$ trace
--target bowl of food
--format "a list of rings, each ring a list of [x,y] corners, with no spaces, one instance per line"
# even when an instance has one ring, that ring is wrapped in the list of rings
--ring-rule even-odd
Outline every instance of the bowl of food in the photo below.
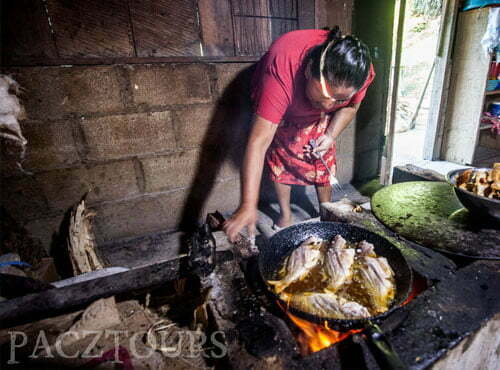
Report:
[[[447,180],[454,188],[456,194],[462,205],[472,213],[478,216],[485,216],[500,221],[500,163],[495,163],[492,168],[475,168],[459,169],[451,171],[446,176]]]

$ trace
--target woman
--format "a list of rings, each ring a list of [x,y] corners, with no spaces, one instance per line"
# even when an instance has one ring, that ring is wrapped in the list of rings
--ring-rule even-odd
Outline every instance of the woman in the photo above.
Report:
[[[353,119],[375,75],[367,46],[353,36],[341,37],[339,27],[329,30],[302,30],[289,32],[276,40],[258,64],[252,83],[252,96],[255,106],[255,116],[242,167],[242,195],[240,205],[232,217],[225,222],[224,229],[230,240],[235,242],[240,232],[246,225],[253,236],[257,219],[257,208],[259,191],[264,162],[268,165],[280,207],[280,217],[275,226],[285,227],[293,223],[290,202],[291,185],[315,185],[319,203],[330,201],[332,192],[327,169],[317,157],[320,152],[328,165],[335,173],[335,140]],[[309,146],[310,139],[316,140],[318,146],[314,149]]]

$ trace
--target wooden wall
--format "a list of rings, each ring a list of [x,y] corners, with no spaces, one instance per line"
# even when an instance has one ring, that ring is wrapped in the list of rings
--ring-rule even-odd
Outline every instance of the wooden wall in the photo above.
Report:
[[[227,60],[256,59],[266,51],[274,39],[291,30],[315,27],[315,0],[105,0],[2,0],[2,65],[48,65],[126,62],[126,63],[155,61],[155,58],[164,58],[160,61],[191,61],[205,58]]]

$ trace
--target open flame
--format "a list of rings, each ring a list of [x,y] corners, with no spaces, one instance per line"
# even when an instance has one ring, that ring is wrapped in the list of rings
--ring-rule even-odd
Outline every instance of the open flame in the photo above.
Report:
[[[319,351],[343,340],[354,334],[362,331],[362,329],[356,330],[352,330],[345,332],[336,331],[329,328],[326,320],[323,325],[316,324],[300,318],[290,313],[289,311],[285,310],[286,313],[289,317],[301,331],[296,339],[299,344],[301,354],[304,355]]]
[[[295,337],[299,345],[301,355],[305,356],[323,349],[340,342],[346,339],[352,335],[361,332],[363,329],[353,330],[342,332],[333,330],[329,328],[326,320],[323,325],[316,324],[300,318],[290,313],[288,309],[278,301],[278,304],[292,321],[300,330],[299,334]],[[412,290],[407,298],[401,305],[405,305],[411,301],[416,296],[425,290],[427,286],[426,280],[416,274],[413,284]]]

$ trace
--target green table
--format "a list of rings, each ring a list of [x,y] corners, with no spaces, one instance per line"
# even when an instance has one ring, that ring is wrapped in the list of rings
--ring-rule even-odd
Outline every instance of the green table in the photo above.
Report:
[[[456,197],[453,189],[449,184],[441,182],[417,181],[413,182],[404,182],[385,187],[375,193],[371,200],[371,205],[374,215],[384,224],[398,234],[409,240],[430,248],[459,255],[477,258],[500,259],[500,231],[496,224],[487,224],[485,220],[479,220],[469,214]]]

